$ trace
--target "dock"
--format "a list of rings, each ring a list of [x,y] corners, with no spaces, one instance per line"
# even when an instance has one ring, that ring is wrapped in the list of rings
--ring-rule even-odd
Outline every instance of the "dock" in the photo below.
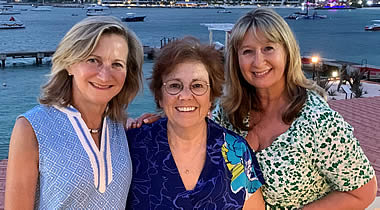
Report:
[[[8,59],[30,58],[35,58],[36,64],[38,65],[42,64],[43,59],[47,57],[52,57],[55,51],[23,51],[19,52],[0,52],[0,59],[1,61],[0,66],[1,68],[5,68],[5,61]],[[143,46],[144,54],[148,56],[146,57],[149,59],[154,59],[155,55],[159,52],[160,48],[159,47]]]
[[[11,58],[15,59],[22,58],[35,58],[36,62],[37,65],[42,64],[42,59],[46,57],[51,57],[54,53],[54,51],[33,51],[31,52],[0,52],[0,56],[1,64],[0,64],[2,68],[5,68],[5,62],[7,58]]]

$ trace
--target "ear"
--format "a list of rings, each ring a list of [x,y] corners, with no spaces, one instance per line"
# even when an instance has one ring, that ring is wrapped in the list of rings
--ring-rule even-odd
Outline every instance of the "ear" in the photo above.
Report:
[[[73,74],[72,70],[71,65],[67,67],[66,70],[68,75],[70,76],[74,75]]]

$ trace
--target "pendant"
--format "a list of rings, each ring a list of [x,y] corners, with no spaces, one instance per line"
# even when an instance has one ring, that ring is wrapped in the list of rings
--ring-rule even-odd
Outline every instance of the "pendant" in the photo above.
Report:
[[[100,129],[89,129],[89,131],[91,134],[95,134],[98,133]]]
[[[189,174],[190,172],[187,168],[185,171],[185,174]]]

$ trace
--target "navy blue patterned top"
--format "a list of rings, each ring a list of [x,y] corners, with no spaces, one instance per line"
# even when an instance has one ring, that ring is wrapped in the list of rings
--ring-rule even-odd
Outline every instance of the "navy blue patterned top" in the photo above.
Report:
[[[151,209],[241,209],[245,200],[259,188],[264,182],[263,177],[254,153],[243,138],[236,134],[226,129],[221,127],[210,119],[206,119],[208,124],[207,137],[207,152],[204,166],[197,183],[193,190],[186,190],[179,173],[169,147],[167,136],[167,118],[162,118],[154,123],[146,125],[136,129],[128,130],[127,135],[133,167],[133,176],[126,209],[136,209],[140,210]]]

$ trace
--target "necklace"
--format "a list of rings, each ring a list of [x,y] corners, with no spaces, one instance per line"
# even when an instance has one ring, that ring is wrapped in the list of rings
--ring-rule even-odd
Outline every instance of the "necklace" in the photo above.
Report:
[[[91,134],[95,134],[99,133],[100,129],[101,128],[95,129],[89,129],[91,128],[88,129]]]
[[[183,172],[184,174],[188,175],[192,174],[197,173],[197,171],[201,170],[205,160],[205,155],[206,151],[205,147],[203,150],[201,147],[193,154],[192,153],[190,158],[190,154],[183,156],[183,154],[185,153],[177,151],[173,145],[170,149],[174,160],[177,166],[178,170]]]

